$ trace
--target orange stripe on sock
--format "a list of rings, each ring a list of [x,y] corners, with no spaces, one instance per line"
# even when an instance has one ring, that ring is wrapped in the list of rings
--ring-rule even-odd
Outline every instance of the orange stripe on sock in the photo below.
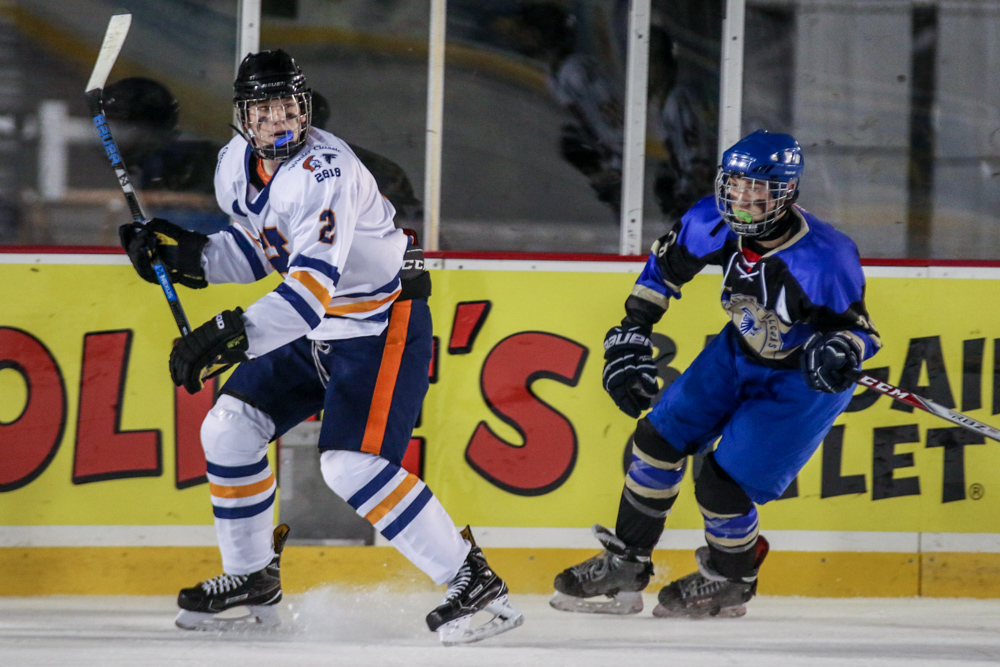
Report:
[[[397,377],[405,347],[411,310],[411,301],[395,302],[390,318],[385,345],[361,448],[363,452],[379,455],[382,446]]]
[[[392,493],[391,493],[364,517],[373,525],[381,519],[393,509],[407,494],[416,484],[420,480],[410,472],[403,480]]]
[[[210,495],[219,498],[246,498],[263,492],[269,489],[274,482],[273,472],[269,477],[259,482],[247,485],[237,486],[226,486],[210,483]]]

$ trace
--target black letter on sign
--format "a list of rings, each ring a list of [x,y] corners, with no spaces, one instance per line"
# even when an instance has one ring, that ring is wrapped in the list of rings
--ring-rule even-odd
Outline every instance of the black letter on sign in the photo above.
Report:
[[[835,425],[824,439],[822,447],[821,498],[863,493],[867,491],[865,476],[862,474],[842,476],[841,472],[843,455],[843,443],[844,425]]]
[[[963,341],[962,407],[963,412],[982,408],[982,380],[983,360],[985,344],[985,338],[971,339]]]
[[[873,464],[872,471],[873,483],[872,496],[873,500],[920,494],[919,477],[894,478],[893,473],[895,469],[914,466],[913,453],[897,454],[894,450],[897,444],[919,442],[919,431],[916,424],[878,428],[873,429]]]
[[[980,445],[985,444],[984,437],[961,427],[929,429],[927,436],[927,448],[944,447],[944,453],[942,503],[965,499],[964,451],[964,445]]]
[[[939,336],[911,339],[898,386],[902,389],[929,398],[939,404],[949,408],[956,408],[948,380]],[[926,362],[929,385],[925,387],[918,385],[922,367]],[[912,412],[913,407],[894,400],[891,409]]]

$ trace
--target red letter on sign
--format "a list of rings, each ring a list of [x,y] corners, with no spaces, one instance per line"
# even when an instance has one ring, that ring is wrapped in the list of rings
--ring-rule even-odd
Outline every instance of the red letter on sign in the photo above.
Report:
[[[13,490],[29,484],[43,472],[54,457],[64,433],[66,414],[66,395],[63,379],[54,359],[44,345],[30,334],[13,328],[0,327],[0,371],[10,370],[20,374],[27,388],[26,405],[12,422],[0,422],[0,492]]]
[[[162,473],[161,436],[160,430],[120,431],[122,401],[131,339],[131,330],[85,334],[73,476],[73,484],[113,479],[147,476],[158,476]]]
[[[573,341],[551,334],[536,332],[523,332],[504,339],[490,352],[484,364],[481,379],[482,392],[492,412],[519,432],[524,444],[518,445],[506,442],[495,435],[485,422],[479,423],[466,450],[466,459],[471,466],[491,483],[514,494],[529,496],[545,494],[559,487],[571,473],[577,453],[577,440],[572,424],[561,414],[537,398],[531,390],[531,385],[538,379],[552,379],[572,387],[578,383],[588,352],[586,348]]]

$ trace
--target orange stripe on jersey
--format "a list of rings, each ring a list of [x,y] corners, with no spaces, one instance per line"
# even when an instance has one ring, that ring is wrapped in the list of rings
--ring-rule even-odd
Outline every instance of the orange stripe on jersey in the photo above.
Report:
[[[393,491],[365,516],[368,521],[374,525],[394,508],[418,482],[418,478],[410,472],[403,480]]]
[[[269,477],[259,482],[247,485],[237,486],[226,486],[210,483],[209,489],[210,495],[219,498],[244,498],[259,494],[269,489],[274,482],[273,472]]]
[[[399,368],[405,347],[411,310],[411,301],[394,303],[387,331],[386,341],[366,426],[361,451],[378,455],[381,450]]]
[[[325,306],[329,303],[331,296],[327,290],[311,275],[308,272],[301,271],[290,274],[293,277],[305,287]]]
[[[402,291],[398,290],[388,296],[379,300],[359,302],[347,304],[340,306],[331,306],[326,309],[326,313],[330,315],[343,315],[353,313],[365,312],[377,309],[383,305],[396,299]]]

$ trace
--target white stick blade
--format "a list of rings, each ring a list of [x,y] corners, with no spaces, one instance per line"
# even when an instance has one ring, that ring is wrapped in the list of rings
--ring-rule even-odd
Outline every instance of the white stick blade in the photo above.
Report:
[[[128,34],[132,18],[131,13],[120,13],[111,17],[99,54],[89,81],[84,92],[96,89],[103,88]]]

